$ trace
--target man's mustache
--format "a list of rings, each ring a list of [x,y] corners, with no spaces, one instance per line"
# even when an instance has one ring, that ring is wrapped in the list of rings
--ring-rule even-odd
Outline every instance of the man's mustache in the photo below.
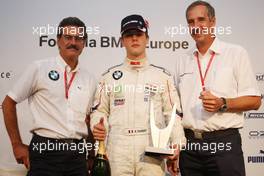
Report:
[[[68,49],[74,49],[78,51],[79,50],[76,45],[71,45],[66,48]]]

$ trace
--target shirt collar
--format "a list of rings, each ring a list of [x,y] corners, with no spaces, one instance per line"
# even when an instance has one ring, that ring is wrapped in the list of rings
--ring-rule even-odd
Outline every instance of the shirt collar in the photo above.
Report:
[[[149,63],[147,58],[144,58],[136,60],[131,59],[127,58],[125,60],[125,66],[130,69],[135,70],[139,70],[147,68],[149,65]]]
[[[208,50],[211,52],[214,52],[216,55],[221,54],[222,51],[221,42],[218,38],[215,38],[213,42],[209,48]],[[197,52],[199,52],[197,47],[196,47],[192,50],[192,54],[195,56]]]
[[[69,73],[72,72],[76,72],[80,69],[79,66],[79,62],[77,65],[74,70],[71,70],[70,66],[69,66],[61,56],[62,55],[58,55],[57,58],[56,58],[59,65],[62,71],[63,69],[63,71],[66,70],[68,74]]]

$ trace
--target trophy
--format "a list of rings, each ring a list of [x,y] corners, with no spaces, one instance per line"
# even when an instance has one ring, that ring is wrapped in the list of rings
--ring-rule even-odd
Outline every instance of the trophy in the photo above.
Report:
[[[150,105],[150,122],[151,134],[153,146],[147,146],[145,149],[145,154],[149,156],[171,156],[174,154],[174,150],[173,149],[169,149],[167,145],[168,145],[169,138],[171,134],[172,129],[174,125],[176,116],[176,104],[174,104],[172,112],[171,117],[169,124],[165,128],[161,129],[158,128],[155,123],[154,110],[153,103],[151,100]]]

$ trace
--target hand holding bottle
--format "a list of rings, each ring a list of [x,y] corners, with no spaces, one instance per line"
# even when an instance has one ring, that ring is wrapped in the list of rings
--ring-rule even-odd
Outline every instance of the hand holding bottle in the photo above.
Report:
[[[111,170],[109,162],[107,156],[106,157],[106,152],[104,140],[106,136],[106,130],[104,124],[104,120],[105,119],[101,118],[99,123],[94,126],[93,135],[94,133],[94,138],[98,140],[99,142],[99,147],[94,163],[92,171],[92,176],[111,176]]]
[[[106,137],[106,129],[104,125],[104,120],[103,116],[100,120],[100,122],[95,125],[93,130],[93,134],[94,138],[95,139],[99,141],[104,141]]]

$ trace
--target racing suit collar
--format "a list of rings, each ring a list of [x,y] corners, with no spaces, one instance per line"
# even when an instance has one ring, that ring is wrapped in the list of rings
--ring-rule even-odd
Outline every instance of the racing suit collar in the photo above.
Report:
[[[146,58],[139,59],[135,60],[127,58],[125,60],[125,66],[130,69],[133,70],[139,70],[147,68],[149,66],[148,59]]]

